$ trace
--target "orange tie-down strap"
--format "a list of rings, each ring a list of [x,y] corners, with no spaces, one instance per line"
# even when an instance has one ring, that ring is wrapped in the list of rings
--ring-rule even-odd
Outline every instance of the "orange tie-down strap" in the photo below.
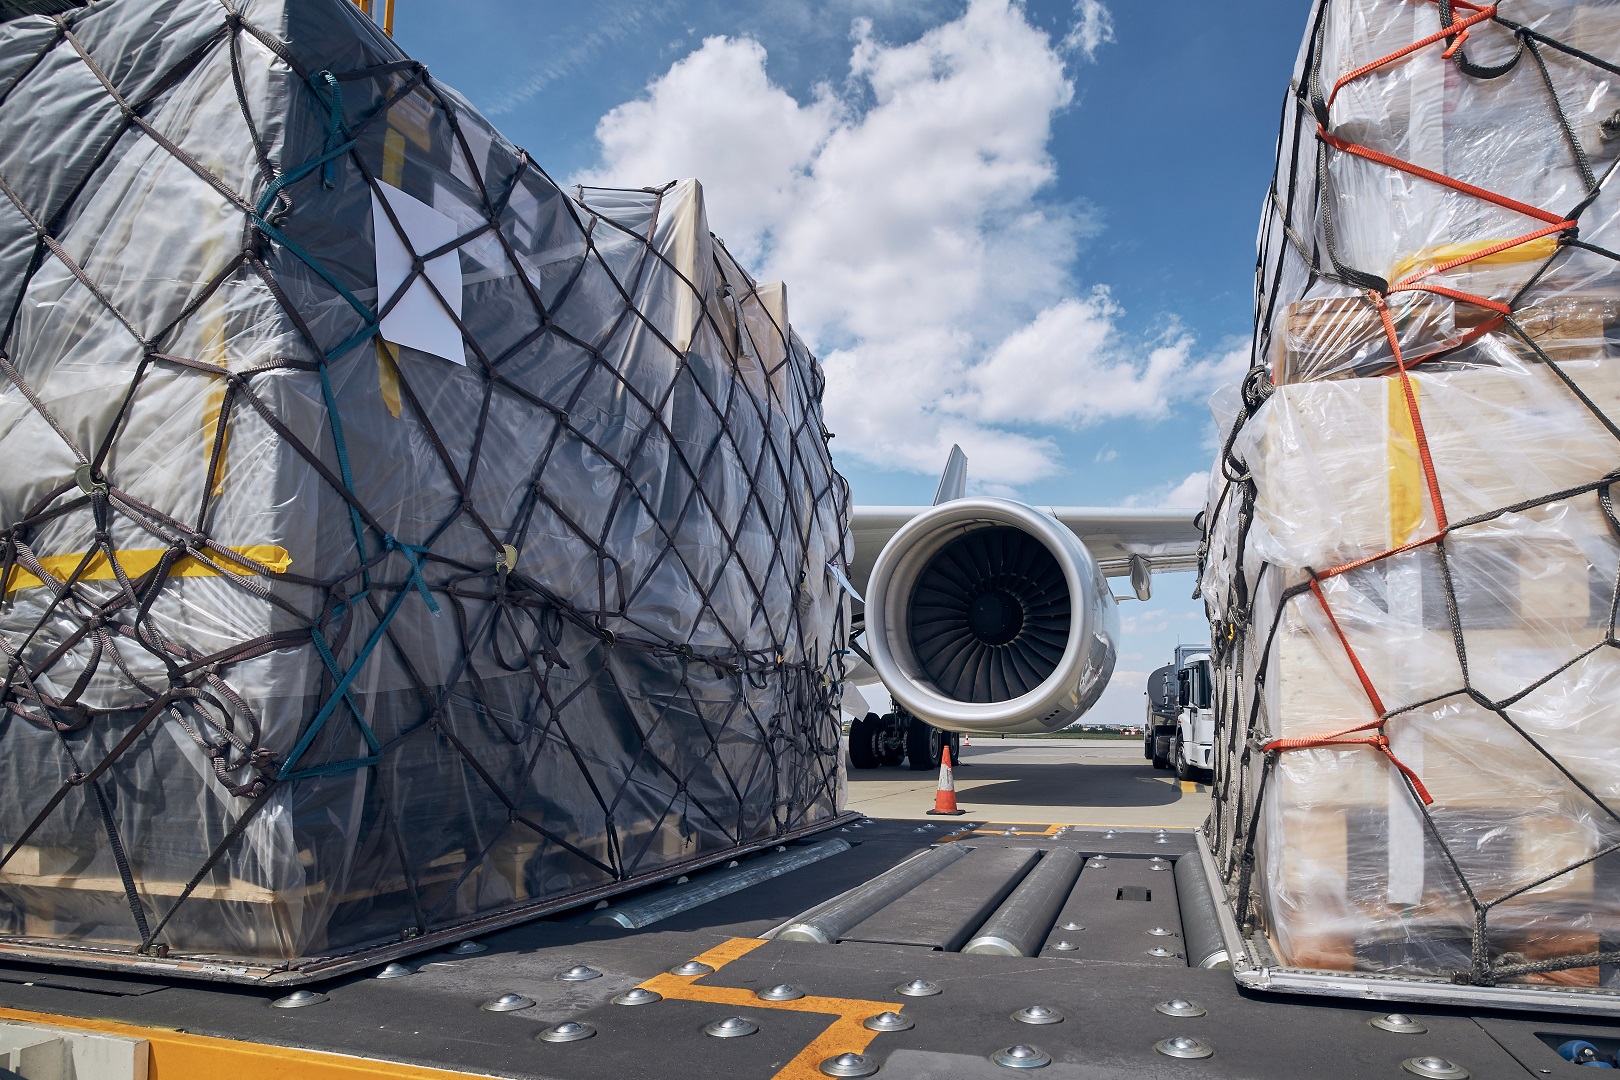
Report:
[[[253,545],[227,548],[247,562],[237,562],[228,555],[215,552],[209,554],[223,572],[245,577],[255,574],[261,567],[277,574],[285,573],[292,563],[286,548],[275,545]],[[138,578],[157,567],[169,549],[136,549],[115,551],[119,566],[128,578]],[[50,584],[59,585],[70,577],[85,558],[84,552],[44,556],[38,560],[41,567],[53,580]],[[221,576],[221,570],[189,554],[175,560],[167,570],[170,577]],[[15,564],[5,582],[4,595],[9,596],[17,590],[40,587],[47,583],[36,574]],[[95,552],[77,580],[115,580],[113,566],[104,552]]]

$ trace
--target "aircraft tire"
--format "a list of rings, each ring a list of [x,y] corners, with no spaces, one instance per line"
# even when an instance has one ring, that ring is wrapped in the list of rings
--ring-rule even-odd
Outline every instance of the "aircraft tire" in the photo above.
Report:
[[[918,718],[910,717],[908,723],[906,743],[907,757],[911,769],[915,771],[938,769],[947,734]]]
[[[852,722],[849,735],[849,762],[851,767],[857,769],[868,769],[877,768],[880,764],[874,745],[881,721],[876,713],[870,713],[863,717],[857,718]]]

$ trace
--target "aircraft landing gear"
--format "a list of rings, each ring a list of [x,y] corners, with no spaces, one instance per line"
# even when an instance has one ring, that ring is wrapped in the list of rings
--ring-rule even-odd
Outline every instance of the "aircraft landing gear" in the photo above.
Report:
[[[961,735],[943,731],[899,709],[882,715],[871,713],[852,722],[849,734],[849,765],[856,769],[869,769],[884,766],[898,766],[908,761],[912,770],[937,769],[941,762],[943,747],[951,746],[953,762],[959,759]]]

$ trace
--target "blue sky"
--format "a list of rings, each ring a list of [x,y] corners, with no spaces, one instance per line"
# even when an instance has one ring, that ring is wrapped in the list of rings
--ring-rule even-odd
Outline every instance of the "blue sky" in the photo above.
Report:
[[[1205,398],[1246,366],[1256,222],[1272,166],[1277,118],[1310,4],[1303,0],[1234,0],[1217,8],[1108,0],[772,0],[738,5],[706,0],[599,0],[591,5],[498,0],[398,0],[396,40],[440,79],[456,87],[558,180],[649,185],[692,174],[705,183],[711,225],[759,276],[787,281],[792,322],[828,366],[827,409],[837,460],[861,503],[926,503],[951,441],[966,447],[974,489],[1054,505],[1200,505],[1213,435]],[[1112,723],[1139,718],[1142,678],[1177,642],[1207,637],[1189,574],[1161,578],[1151,603],[1126,602],[1117,683],[1095,715]]]

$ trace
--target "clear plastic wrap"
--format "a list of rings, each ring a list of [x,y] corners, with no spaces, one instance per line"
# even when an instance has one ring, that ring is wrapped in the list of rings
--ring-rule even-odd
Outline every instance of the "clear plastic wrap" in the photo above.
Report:
[[[828,455],[819,365],[789,328],[784,287],[754,282],[710,234],[695,180],[652,189],[563,191],[461,98],[404,55],[347,0],[115,0],[53,20],[36,16],[0,23],[0,664],[0,944],[46,956],[234,957],[272,968],[437,935],[491,916],[537,910],[818,827],[838,815],[839,715],[848,606],[833,570],[845,564],[848,494]]]
[[[1530,982],[1602,991],[1620,983],[1620,662],[1615,631],[1620,530],[1608,487],[1620,473],[1620,261],[1613,173],[1620,145],[1620,4],[1523,0],[1500,10],[1427,0],[1318,0],[1283,111],[1276,172],[1260,227],[1253,362],[1248,378],[1213,402],[1224,442],[1212,478],[1202,590],[1214,628],[1219,673],[1216,808],[1208,829],[1232,901],[1262,950],[1256,965],[1417,977],[1482,986]]]

